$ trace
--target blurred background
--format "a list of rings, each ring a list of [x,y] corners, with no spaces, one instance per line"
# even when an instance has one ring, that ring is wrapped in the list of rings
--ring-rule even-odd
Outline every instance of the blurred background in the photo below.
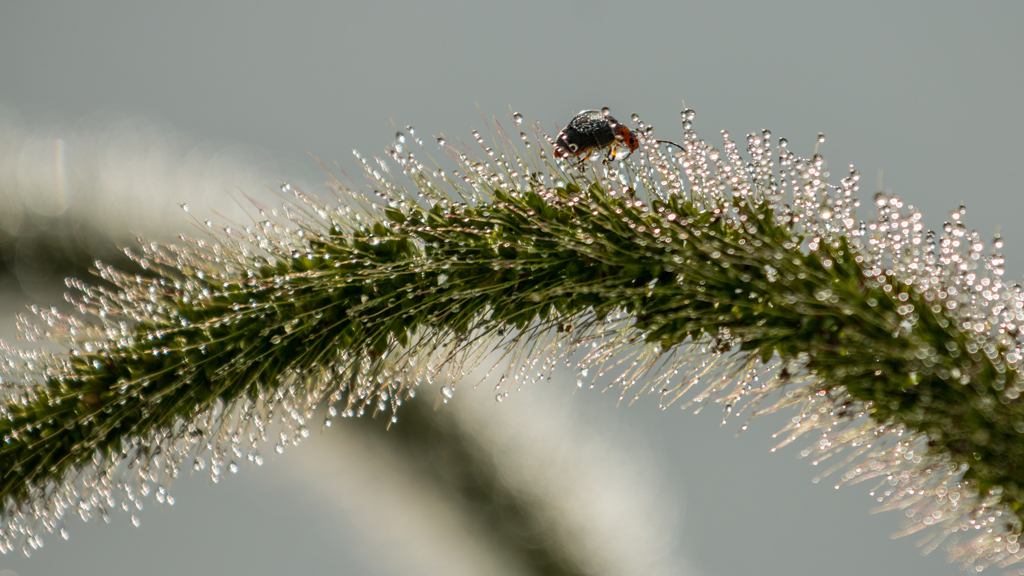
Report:
[[[945,2],[575,2],[288,2],[61,3],[0,1],[0,337],[14,338],[15,315],[31,303],[60,303],[65,275],[84,276],[95,257],[117,262],[117,248],[138,235],[165,239],[192,229],[180,202],[198,218],[243,218],[241,193],[270,202],[280,182],[325,195],[327,175],[311,156],[360,180],[350,150],[376,155],[409,123],[429,142],[432,134],[469,140],[470,129],[517,111],[554,132],[581,109],[607,107],[623,121],[636,111],[664,139],[676,136],[682,101],[697,112],[695,127],[709,142],[769,127],[799,154],[810,155],[819,132],[827,136],[821,150],[837,176],[852,162],[863,172],[861,199],[870,199],[882,169],[881,186],[922,209],[928,226],[937,229],[961,200],[968,206],[967,224],[989,237],[998,227],[1006,240],[1007,274],[1016,279],[1024,272],[1021,180],[1024,76],[1024,5]],[[204,475],[185,476],[174,484],[175,506],[142,510],[139,529],[118,513],[109,525],[71,521],[69,542],[53,536],[32,558],[0,556],[0,575],[555,574],[832,574],[958,574],[939,551],[921,559],[912,538],[892,540],[900,514],[872,514],[867,485],[811,484],[815,470],[791,449],[769,454],[780,418],[759,420],[736,438],[739,422],[719,428],[719,412],[658,411],[653,398],[616,408],[614,395],[575,389],[575,376],[562,374],[496,402],[488,384],[471,377],[447,406],[418,403],[386,434],[381,422],[343,422],[213,488]]]

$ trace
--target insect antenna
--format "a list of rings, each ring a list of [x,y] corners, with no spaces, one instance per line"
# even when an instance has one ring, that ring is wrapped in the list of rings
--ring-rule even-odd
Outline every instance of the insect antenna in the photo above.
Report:
[[[685,147],[681,145],[671,141],[660,139],[655,139],[655,144],[666,144],[674,146],[685,152],[686,151]]]

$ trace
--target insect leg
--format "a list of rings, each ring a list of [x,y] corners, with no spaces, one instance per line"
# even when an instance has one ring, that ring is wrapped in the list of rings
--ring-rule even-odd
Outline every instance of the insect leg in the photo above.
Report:
[[[617,152],[617,147],[616,143],[612,143],[609,148],[605,158],[606,162],[614,160]]]

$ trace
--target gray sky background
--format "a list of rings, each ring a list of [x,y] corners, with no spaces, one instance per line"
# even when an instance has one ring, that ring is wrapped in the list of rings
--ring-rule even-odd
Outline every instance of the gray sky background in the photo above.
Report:
[[[892,2],[569,2],[288,2],[59,3],[0,0],[0,108],[23,126],[81,130],[139,117],[198,146],[240,146],[257,151],[260,173],[307,184],[315,193],[326,178],[309,153],[356,174],[351,149],[375,155],[393,140],[395,126],[414,125],[418,134],[468,138],[471,125],[482,129],[481,115],[505,117],[511,108],[555,130],[580,109],[608,106],[623,121],[636,111],[666,139],[676,135],[681,98],[697,112],[695,127],[709,141],[723,128],[740,142],[748,131],[767,128],[808,156],[820,131],[828,137],[821,149],[836,176],[851,162],[863,172],[861,199],[871,198],[878,169],[884,169],[884,186],[922,210],[929,227],[936,228],[962,200],[968,205],[967,223],[988,238],[998,225],[1006,241],[1007,274],[1016,278],[1024,271],[1020,168],[1023,149],[1024,3]],[[734,427],[718,428],[719,413],[658,412],[651,402],[616,410],[609,395],[578,393],[547,397],[609,437],[627,438],[639,454],[655,463],[650,484],[664,493],[679,524],[671,529],[672,553],[702,574],[958,574],[939,552],[920,559],[911,538],[892,541],[888,535],[899,527],[899,513],[871,515],[866,485],[833,490],[829,481],[812,485],[813,468],[794,459],[798,448],[768,454],[778,421],[756,422],[737,440]],[[300,480],[264,465],[209,490],[201,480],[181,482],[175,508],[144,511],[141,530],[115,516],[115,526],[73,526],[71,542],[53,540],[32,559],[0,557],[0,567],[24,576],[51,574],[393,574],[396,568],[360,547],[361,525],[313,499]],[[288,466],[288,453],[269,466]]]

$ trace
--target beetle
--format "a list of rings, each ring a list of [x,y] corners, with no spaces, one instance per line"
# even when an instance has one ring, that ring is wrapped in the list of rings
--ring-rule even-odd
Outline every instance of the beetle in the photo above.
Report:
[[[639,141],[630,129],[605,112],[596,110],[584,110],[577,114],[559,133],[554,144],[555,158],[563,159],[573,156],[579,159],[580,163],[585,162],[595,151],[609,149],[606,158],[610,160],[625,158],[639,147]],[[628,150],[620,158],[618,154],[623,150]]]

